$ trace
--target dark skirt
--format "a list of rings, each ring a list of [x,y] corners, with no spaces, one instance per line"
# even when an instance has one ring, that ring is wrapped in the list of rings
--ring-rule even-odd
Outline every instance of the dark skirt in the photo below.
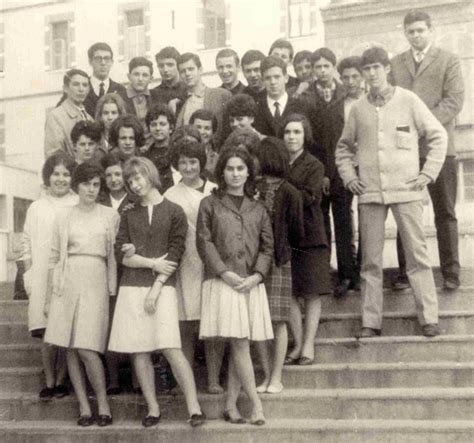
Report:
[[[270,312],[271,321],[290,321],[290,305],[292,293],[291,261],[279,267],[273,263],[271,271],[266,280],[265,284]]]
[[[311,298],[319,295],[332,293],[332,286],[330,272],[330,261],[329,250],[325,245],[319,247],[292,249],[292,255],[291,266],[292,274],[293,296],[298,297]]]

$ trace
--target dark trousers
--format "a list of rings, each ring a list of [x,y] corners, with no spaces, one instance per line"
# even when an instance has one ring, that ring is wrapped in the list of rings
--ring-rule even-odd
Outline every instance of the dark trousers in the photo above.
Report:
[[[334,225],[338,275],[339,280],[346,279],[355,280],[357,275],[355,268],[352,243],[353,233],[353,228],[351,207],[353,194],[344,188],[341,179],[338,177],[330,182],[330,194],[323,197],[321,204],[324,220],[326,233],[329,244],[331,248],[331,240],[332,236],[329,210],[332,209]]]
[[[429,185],[428,190],[432,201],[435,219],[435,223],[441,272],[445,279],[450,278],[455,280],[459,279],[460,268],[458,240],[458,229],[455,208],[457,189],[457,159],[453,156],[447,156],[436,182]],[[398,233],[397,235],[397,248],[400,271],[404,275],[406,272],[406,266],[403,248]]]

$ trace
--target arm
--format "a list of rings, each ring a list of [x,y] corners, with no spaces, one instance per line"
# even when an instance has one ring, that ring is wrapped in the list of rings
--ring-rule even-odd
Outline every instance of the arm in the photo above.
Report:
[[[173,208],[172,217],[172,222],[171,224],[172,228],[168,238],[167,259],[178,264],[185,250],[185,244],[188,225],[187,219],[185,214],[181,207],[177,206]]]
[[[67,153],[67,148],[64,140],[64,136],[63,129],[56,115],[51,111],[48,115],[46,120],[45,129],[45,135],[44,150],[46,158],[53,154],[54,152],[58,151],[62,151]]]
[[[259,250],[256,262],[253,271],[260,274],[264,278],[268,273],[270,269],[273,259],[274,251],[274,246],[273,231],[271,223],[270,218],[266,210],[262,211],[262,217],[260,233],[259,240]]]
[[[297,188],[299,189],[303,204],[303,207],[312,205],[316,203],[320,205],[322,198],[322,191],[324,175],[324,167],[320,161],[311,163],[304,183],[301,188]]]
[[[34,208],[30,206],[27,212],[26,218],[23,230],[22,239],[22,258],[25,268],[25,272],[31,268],[32,264],[31,239],[31,230],[34,224],[34,213],[33,215]]]
[[[288,192],[289,203],[286,216],[287,217],[288,231],[288,239],[292,247],[298,247],[300,240],[304,238],[305,233],[304,226],[304,219],[303,202],[300,194],[296,192]]]
[[[46,288],[45,297],[44,312],[46,316],[49,312],[49,308],[53,290],[53,281],[54,273],[56,265],[59,261],[60,255],[60,236],[62,221],[61,223],[62,217],[58,217],[55,222],[51,247],[51,251],[49,259],[48,268],[48,272]]]

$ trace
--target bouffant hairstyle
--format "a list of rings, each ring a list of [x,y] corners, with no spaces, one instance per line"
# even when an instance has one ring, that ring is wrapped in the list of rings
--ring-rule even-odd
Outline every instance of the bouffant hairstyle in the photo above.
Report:
[[[86,183],[96,177],[100,178],[101,186],[104,180],[103,170],[99,165],[91,162],[84,162],[76,167],[74,171],[72,176],[71,187],[74,192],[78,193],[78,186],[82,183]]]
[[[151,183],[154,188],[161,189],[161,184],[158,171],[152,161],[144,157],[135,157],[135,156],[128,159],[123,165],[123,176],[126,189],[130,194],[134,194],[129,185],[128,180],[134,175],[139,174],[146,178]]]
[[[152,106],[148,111],[145,118],[145,121],[148,128],[150,127],[150,123],[155,120],[159,117],[162,116],[166,117],[169,124],[172,129],[175,125],[175,119],[174,115],[167,105],[159,103]]]
[[[217,130],[218,123],[217,119],[215,115],[212,111],[204,109],[199,109],[194,112],[193,113],[190,118],[190,123],[192,126],[194,122],[197,118],[198,119],[206,121],[212,121],[212,126],[213,132],[214,134]]]
[[[79,120],[73,127],[71,131],[71,140],[74,146],[78,142],[79,138],[83,135],[89,138],[94,142],[99,143],[101,139],[102,135],[102,128],[101,124],[95,121]]]
[[[280,128],[279,138],[283,139],[284,133],[286,128],[289,123],[294,122],[301,122],[304,132],[304,148],[306,149],[310,147],[313,142],[313,135],[312,131],[311,126],[308,120],[303,114],[291,114],[284,118],[283,122]]]
[[[132,128],[134,131],[135,139],[135,143],[137,148],[143,146],[145,143],[145,138],[143,128],[136,116],[130,115],[126,115],[116,119],[113,123],[110,129],[109,139],[110,143],[114,146],[118,146],[119,130],[124,127],[127,128]]]
[[[255,153],[259,162],[260,172],[262,175],[266,175],[274,177],[286,178],[289,173],[289,155],[284,142],[278,138],[270,136],[262,140],[257,147]]]
[[[100,164],[104,171],[105,172],[107,168],[118,165],[122,167],[122,161],[120,157],[117,153],[113,152],[114,153],[108,153],[103,157],[101,158],[100,163]]]
[[[253,130],[249,128],[238,128],[231,133],[224,142],[223,149],[234,146],[239,146],[243,147],[249,151],[250,153],[254,153],[260,141],[258,134]]]
[[[241,117],[246,116],[255,118],[257,111],[257,107],[254,99],[250,96],[246,94],[237,94],[230,99],[226,106],[226,113],[228,117]]]
[[[311,62],[313,66],[317,61],[318,61],[323,58],[329,61],[334,66],[336,66],[336,62],[337,62],[336,56],[333,51],[328,48],[324,47],[322,47],[313,52],[312,56],[311,57]]]
[[[172,135],[170,139],[169,145],[171,150],[174,145],[184,140],[191,142],[196,142],[201,143],[202,141],[201,136],[197,128],[191,125],[185,125],[176,129]]]
[[[119,117],[125,115],[126,115],[126,110],[124,101],[121,96],[116,93],[109,93],[102,96],[97,102],[95,116],[95,120],[102,123],[102,115],[103,109],[105,104],[109,104],[112,103],[116,105],[118,111]]]
[[[74,170],[76,166],[74,159],[69,155],[61,151],[57,151],[45,160],[42,170],[42,177],[44,185],[50,187],[50,178],[54,171],[55,167],[59,165],[63,165],[69,172],[72,176]]]
[[[173,145],[170,153],[171,163],[174,168],[178,171],[179,160],[181,157],[185,157],[199,160],[200,170],[203,171],[205,167],[207,159],[204,145],[198,142],[188,140],[182,139]]]

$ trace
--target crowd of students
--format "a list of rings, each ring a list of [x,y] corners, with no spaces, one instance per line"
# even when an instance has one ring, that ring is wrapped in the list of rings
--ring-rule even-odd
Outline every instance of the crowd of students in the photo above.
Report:
[[[156,394],[153,353],[160,351],[169,363],[185,399],[192,426],[201,426],[206,419],[199,405],[193,370],[198,339],[204,340],[208,393],[223,394],[220,377],[226,345],[229,352],[224,419],[234,424],[246,423],[236,404],[242,388],[251,402],[250,424],[263,425],[265,420],[259,393],[277,394],[283,390],[282,371],[285,364],[311,365],[314,361],[314,342],[321,313],[321,294],[342,297],[351,289],[363,291],[361,338],[381,335],[383,225],[388,208],[393,210],[401,235],[423,335],[439,335],[436,292],[426,250],[421,218],[423,189],[435,181],[445,161],[447,140],[446,131],[418,95],[389,83],[390,61],[385,50],[376,47],[338,62],[330,48],[294,53],[290,42],[277,39],[266,56],[258,50],[248,50],[241,59],[230,47],[218,52],[215,66],[223,84],[217,89],[204,85],[199,55],[166,47],[155,56],[162,83],[149,90],[154,65],[144,57],[134,57],[129,64],[129,84],[125,87],[108,78],[114,55],[107,43],[95,43],[88,52],[92,75],[75,68],[64,75],[64,97],[46,118],[44,180],[47,192],[29,208],[25,226],[25,281],[29,295],[29,328],[33,336],[43,338],[42,357],[46,383],[39,396],[45,401],[66,395],[65,379],[67,371],[79,403],[79,426],[109,426],[113,420],[107,396],[121,393],[117,367],[122,354],[130,354],[136,391],[143,393],[148,411],[142,422],[145,427],[157,425],[161,416]],[[432,32],[428,14],[416,10],[405,17],[405,31]],[[333,214],[337,260],[337,283],[333,289],[330,269],[331,239],[330,208]],[[354,250],[352,196],[359,196],[360,256]],[[97,398],[98,412],[94,414],[88,401],[86,376]],[[425,159],[420,170],[418,141],[423,136]],[[256,384],[254,362],[262,368],[263,380]],[[250,343],[256,342],[257,362],[251,360]],[[298,78],[289,77],[287,67],[292,61]],[[249,85],[245,86],[237,79],[240,68]],[[105,353],[108,378],[100,355]]]

